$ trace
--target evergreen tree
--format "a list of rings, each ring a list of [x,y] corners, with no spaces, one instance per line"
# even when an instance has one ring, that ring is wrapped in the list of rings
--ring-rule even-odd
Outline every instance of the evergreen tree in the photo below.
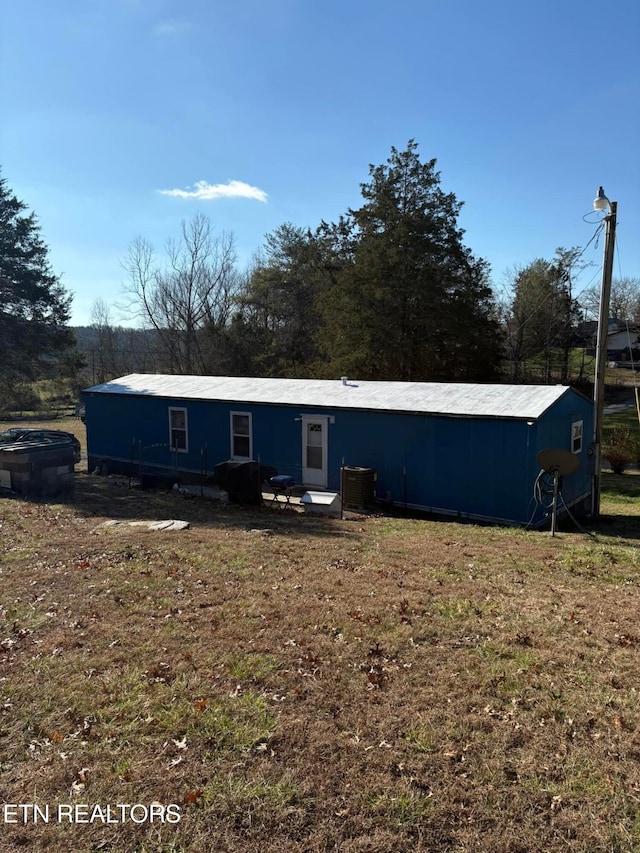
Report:
[[[456,224],[461,205],[453,194],[443,192],[434,159],[422,164],[417,153],[417,144],[411,140],[403,153],[393,148],[386,165],[370,166],[370,181],[361,186],[364,203],[358,210],[352,210],[335,225],[321,225],[317,238],[334,243],[333,257],[339,260],[323,309],[325,323],[318,336],[327,359],[327,375],[346,374],[362,378],[408,380],[486,380],[492,378],[500,355],[500,344],[486,262],[475,258],[462,241],[463,232]]]
[[[313,370],[313,365],[318,356],[316,337],[321,321],[319,308],[326,280],[322,262],[321,248],[308,230],[285,223],[266,237],[266,242],[248,278],[240,303],[242,311],[236,321],[235,334],[244,328],[245,340],[253,340],[253,368],[263,375],[278,376],[308,376]]]
[[[515,270],[513,284],[513,294],[507,317],[507,353],[512,365],[514,380],[521,379],[524,363],[535,359],[542,371],[541,379],[550,383],[556,374],[565,382],[568,378],[570,349],[575,346],[577,325],[581,317],[580,309],[572,294],[572,273],[582,268],[578,261],[581,250],[558,248],[552,261],[538,258],[526,266]]]
[[[48,258],[48,249],[42,238],[35,214],[26,215],[27,206],[12,193],[4,179],[0,176],[0,389],[5,397],[13,397],[19,383],[36,379],[52,374],[56,364],[67,363],[74,346],[73,334],[67,326],[70,313],[71,298],[51,269]]]

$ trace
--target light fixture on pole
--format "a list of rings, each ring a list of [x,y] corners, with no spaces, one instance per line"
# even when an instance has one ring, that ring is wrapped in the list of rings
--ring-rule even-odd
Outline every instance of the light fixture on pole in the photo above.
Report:
[[[602,278],[600,295],[596,350],[596,359],[594,383],[594,429],[593,434],[594,468],[592,481],[591,510],[592,519],[597,519],[600,513],[602,424],[603,418],[605,380],[609,318],[609,308],[613,267],[617,210],[617,202],[610,202],[604,192],[603,187],[599,187],[598,193],[593,203],[594,211],[608,211],[604,218],[606,228],[605,236]]]

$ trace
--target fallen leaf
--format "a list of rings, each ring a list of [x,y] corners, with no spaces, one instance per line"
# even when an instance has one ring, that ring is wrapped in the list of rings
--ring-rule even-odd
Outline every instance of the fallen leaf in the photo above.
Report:
[[[184,804],[192,804],[196,802],[202,795],[202,789],[196,789],[196,790],[189,792],[184,796],[183,801]]]

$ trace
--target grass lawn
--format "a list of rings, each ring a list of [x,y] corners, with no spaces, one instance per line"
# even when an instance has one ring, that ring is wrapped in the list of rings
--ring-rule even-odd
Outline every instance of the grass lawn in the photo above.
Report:
[[[639,418],[637,409],[634,405],[622,411],[606,415],[603,421],[603,427],[605,432],[615,428],[622,428],[627,429],[636,434],[640,429]],[[633,390],[629,399],[633,400]]]
[[[602,518],[597,530],[549,533],[399,518],[312,519],[292,510],[226,508],[171,493],[144,494],[80,472],[74,497],[61,504],[26,503],[12,498],[0,498],[0,770],[2,850],[107,851],[114,853],[337,851],[470,851],[500,853],[640,850],[639,570],[640,474],[603,475]],[[100,521],[181,518],[192,524],[188,531],[155,533],[129,526],[97,531]],[[75,432],[86,451],[85,425],[72,418],[36,424]],[[621,416],[638,422],[633,408]]]
[[[441,851],[508,853],[640,850],[640,551],[640,475],[603,476],[603,519],[596,531],[531,532],[486,526],[383,517],[314,520],[293,510],[227,508],[172,493],[144,494],[80,472],[74,498],[56,505],[0,499],[0,708],[2,851],[51,851],[290,853]],[[190,521],[189,531],[157,533],[128,525],[97,532],[100,521],[178,518]]]

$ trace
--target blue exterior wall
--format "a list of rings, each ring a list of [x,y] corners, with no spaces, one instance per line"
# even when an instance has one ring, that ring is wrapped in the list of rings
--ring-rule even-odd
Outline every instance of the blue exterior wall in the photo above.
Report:
[[[141,454],[145,472],[157,471],[175,479],[197,481],[201,470],[201,449],[206,446],[206,469],[210,474],[216,464],[231,457],[230,411],[252,413],[253,457],[302,483],[302,415],[322,415],[330,417],[328,428],[328,489],[339,491],[341,465],[371,467],[377,469],[377,498],[404,505],[458,515],[520,523],[538,523],[545,517],[533,500],[534,484],[540,470],[535,458],[539,450],[551,447],[571,450],[571,423],[583,421],[583,439],[579,470],[563,480],[563,498],[568,505],[589,493],[590,485],[586,451],[592,435],[593,407],[590,401],[570,389],[538,422],[511,419],[439,416],[356,410],[310,408],[276,405],[241,404],[100,393],[85,393],[89,471],[101,460],[108,460],[113,471],[138,473]],[[170,406],[188,409],[188,453],[176,453],[169,448],[169,410]]]
[[[582,448],[579,454],[580,466],[575,473],[562,478],[561,488],[564,502],[569,506],[591,494],[593,467],[593,458],[588,456],[588,449],[593,440],[594,418],[593,403],[582,395],[570,389],[534,426],[537,449],[556,448],[571,449],[571,424],[578,421],[583,421]]]

